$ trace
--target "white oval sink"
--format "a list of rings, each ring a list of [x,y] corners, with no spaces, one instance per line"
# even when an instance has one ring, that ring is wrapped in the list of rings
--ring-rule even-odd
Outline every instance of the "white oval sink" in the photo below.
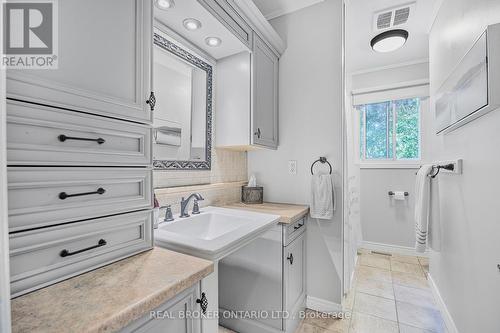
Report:
[[[161,223],[158,228],[154,232],[155,244],[158,246],[200,257],[213,260],[218,260],[248,243],[262,234],[277,224],[280,216],[239,210],[215,207],[206,207],[202,209],[200,214],[191,216],[186,218],[178,218],[172,222]]]

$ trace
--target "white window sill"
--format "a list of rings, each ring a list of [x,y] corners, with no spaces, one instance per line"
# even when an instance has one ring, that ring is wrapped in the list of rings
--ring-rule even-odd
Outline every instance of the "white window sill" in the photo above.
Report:
[[[418,162],[411,163],[397,162],[385,163],[381,163],[361,162],[363,163],[358,163],[359,168],[362,169],[419,169],[422,163]]]

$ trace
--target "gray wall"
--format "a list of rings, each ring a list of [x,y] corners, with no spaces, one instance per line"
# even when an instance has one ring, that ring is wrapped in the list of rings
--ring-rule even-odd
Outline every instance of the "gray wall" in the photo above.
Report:
[[[270,21],[276,30],[287,42],[287,49],[280,60],[279,118],[280,145],[277,151],[256,151],[248,153],[248,166],[249,174],[255,173],[259,184],[264,186],[264,199],[268,201],[292,203],[308,203],[310,199],[310,164],[320,156],[326,156],[335,169],[334,178],[339,200],[336,213],[331,221],[323,222],[318,226],[316,221],[309,220],[307,240],[308,263],[307,272],[307,281],[308,295],[340,304],[342,267],[341,250],[342,208],[340,203],[342,179],[342,42],[342,0],[327,0],[318,4]],[[298,165],[296,176],[288,174],[288,160],[296,160]]]
[[[500,145],[500,110],[496,110],[444,136],[433,136],[433,154],[435,159],[464,158],[463,176],[443,175],[439,176],[442,237],[442,251],[431,255],[430,272],[460,332],[500,332],[500,273],[496,265],[500,262],[500,221],[498,191],[500,187],[500,157],[498,153]],[[445,0],[439,12],[430,34],[430,65],[431,91],[433,96],[454,67],[487,25],[500,22],[500,0]]]
[[[363,241],[407,247],[413,247],[415,242],[415,233],[413,216],[415,200],[414,193],[415,175],[416,169],[362,169],[360,181],[361,185],[361,192],[360,201]],[[388,191],[408,191],[410,194],[407,200],[401,201],[395,200],[388,196]]]

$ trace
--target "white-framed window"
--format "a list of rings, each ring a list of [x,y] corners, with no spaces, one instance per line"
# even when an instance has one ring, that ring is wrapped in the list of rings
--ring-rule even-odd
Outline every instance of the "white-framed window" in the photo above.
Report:
[[[384,163],[397,161],[416,162],[421,159],[421,102],[420,98],[409,98],[354,106],[358,113],[359,121],[359,150],[361,163],[380,162]]]

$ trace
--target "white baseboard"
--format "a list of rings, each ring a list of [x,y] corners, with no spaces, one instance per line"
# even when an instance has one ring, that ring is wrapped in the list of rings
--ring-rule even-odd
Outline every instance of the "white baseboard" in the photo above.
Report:
[[[380,243],[366,241],[362,241],[360,247],[368,250],[375,251],[391,253],[403,255],[413,256],[428,257],[430,252],[426,251],[425,253],[417,253],[414,248],[395,245],[392,245]]]
[[[309,309],[314,310],[319,312],[330,313],[335,313],[342,312],[342,308],[341,304],[336,303],[332,302],[322,299],[310,296],[307,296],[306,301],[306,307]]]
[[[448,310],[444,301],[441,296],[436,284],[429,273],[427,273],[428,280],[435,300],[440,311],[446,326],[449,333],[458,333],[458,330],[455,324],[451,315]]]

